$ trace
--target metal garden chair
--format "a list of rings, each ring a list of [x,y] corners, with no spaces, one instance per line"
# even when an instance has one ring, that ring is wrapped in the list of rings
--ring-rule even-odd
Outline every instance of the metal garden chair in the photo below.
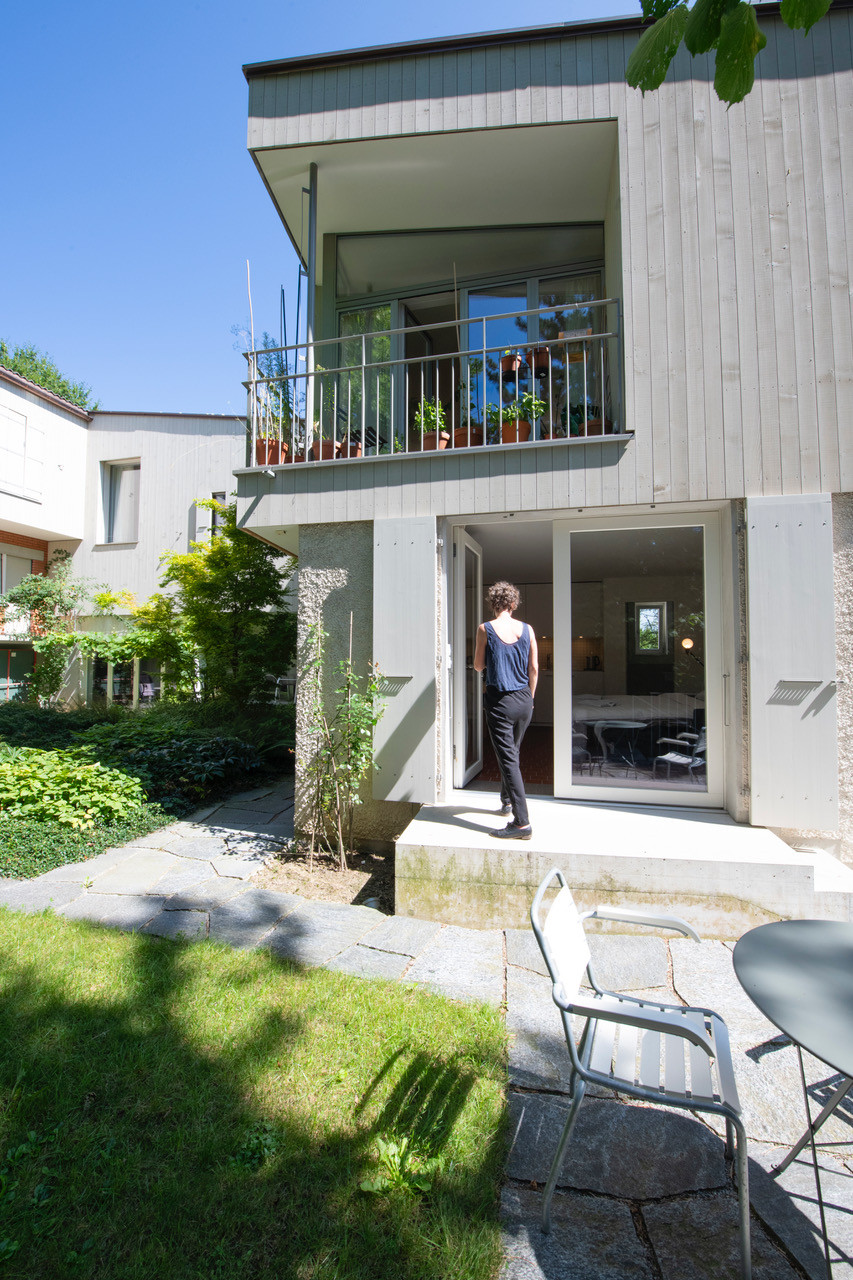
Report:
[[[553,983],[552,997],[560,1012],[571,1064],[570,1088],[571,1104],[543,1196],[542,1230],[550,1231],[550,1204],[586,1088],[590,1083],[649,1102],[719,1115],[726,1120],[726,1155],[733,1156],[733,1132],[737,1132],[736,1157],[743,1280],[750,1280],[751,1268],[747,1148],[725,1022],[712,1010],[659,1003],[603,990],[595,980],[583,922],[590,918],[672,929],[700,941],[694,930],[679,918],[603,908],[579,913],[562,872],[554,867],[540,884],[531,909],[531,923]],[[544,896],[556,880],[560,887],[542,922]],[[572,1027],[572,1015],[586,1020],[577,1045]],[[584,971],[593,991],[580,990]]]

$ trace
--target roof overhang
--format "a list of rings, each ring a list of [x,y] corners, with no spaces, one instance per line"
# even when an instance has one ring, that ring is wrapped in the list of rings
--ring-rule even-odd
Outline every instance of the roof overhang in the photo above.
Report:
[[[346,234],[524,224],[591,222],[604,220],[617,146],[616,120],[541,125],[255,149],[253,156],[298,254],[304,262],[307,254],[307,188],[310,163],[318,164],[318,242],[327,233]],[[322,255],[318,254],[318,284],[322,278]]]

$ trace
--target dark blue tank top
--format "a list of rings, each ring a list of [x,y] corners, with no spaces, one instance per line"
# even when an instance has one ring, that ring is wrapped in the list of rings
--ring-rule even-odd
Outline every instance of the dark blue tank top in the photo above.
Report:
[[[530,630],[528,624],[524,624],[522,633],[514,643],[507,643],[502,640],[495,630],[491,622],[486,622],[487,647],[486,658],[486,685],[495,687],[502,692],[518,690],[529,686],[528,665],[530,649]]]

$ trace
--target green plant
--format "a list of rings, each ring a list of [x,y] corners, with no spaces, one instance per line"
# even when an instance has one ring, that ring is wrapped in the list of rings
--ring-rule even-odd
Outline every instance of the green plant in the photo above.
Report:
[[[446,420],[444,408],[439,401],[426,399],[421,401],[416,410],[414,421],[415,429],[420,433],[438,433],[446,430]]]
[[[143,722],[126,721],[112,725],[96,726],[85,735],[86,750],[136,778],[151,799],[161,803],[181,799],[198,803],[214,790],[218,792],[234,788],[248,780],[262,768],[262,759],[254,746],[233,737],[212,734],[203,730],[177,737],[167,724],[153,724],[150,728]]]
[[[353,618],[351,613],[348,658],[338,663],[335,673],[339,682],[332,698],[327,698],[323,686],[325,632],[315,627],[310,638],[304,668],[304,685],[307,695],[307,726],[311,747],[310,758],[304,762],[310,789],[311,803],[310,833],[312,859],[316,842],[337,855],[342,870],[347,868],[347,850],[351,849],[355,806],[361,803],[360,788],[373,762],[373,733],[383,711],[379,696],[379,675],[372,664],[363,680],[355,673],[352,661],[352,634]]]
[[[92,400],[91,389],[84,384],[70,381],[64,377],[48,354],[40,352],[33,344],[10,348],[4,341],[0,340],[0,365],[27,378],[42,387],[90,412],[98,409],[98,402]]]
[[[93,858],[109,848],[119,847],[138,836],[159,829],[171,820],[171,815],[155,805],[146,805],[139,809],[133,809],[106,823],[100,823],[93,829],[78,830],[55,821],[37,820],[21,817],[4,816],[0,821],[0,876],[25,879],[41,875],[57,867]]]
[[[8,816],[51,821],[79,830],[90,829],[100,822],[109,822],[141,808],[146,798],[138,781],[117,770],[103,767],[73,751],[44,751],[25,749],[13,762],[0,762],[0,819]]]
[[[70,554],[64,550],[56,550],[53,555],[45,573],[26,575],[19,584],[0,596],[0,609],[11,607],[29,615],[29,632],[39,659],[27,681],[27,692],[42,705],[49,705],[60,692],[67,664],[69,648],[73,646],[79,612],[90,591],[91,584],[72,575]]]
[[[500,438],[501,425],[519,421],[533,422],[544,414],[548,407],[547,402],[527,391],[520,397],[501,406],[491,403],[486,406],[486,416],[488,424],[487,432],[490,443],[496,443]]]
[[[440,1159],[436,1157],[423,1157],[416,1154],[405,1136],[398,1141],[378,1136],[376,1140],[376,1153],[380,1167],[375,1176],[361,1181],[359,1185],[362,1191],[376,1194],[394,1190],[426,1193],[432,1189],[431,1174],[440,1167]]]

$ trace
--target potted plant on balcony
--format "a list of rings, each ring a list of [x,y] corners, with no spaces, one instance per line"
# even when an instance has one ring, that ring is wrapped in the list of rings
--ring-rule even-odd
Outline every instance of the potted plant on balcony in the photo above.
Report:
[[[255,463],[259,466],[272,466],[279,465],[282,460],[282,453],[286,459],[288,445],[271,435],[264,435],[259,432],[255,441]]]
[[[502,406],[491,404],[487,405],[487,437],[490,444],[523,442],[529,439],[532,428],[531,424],[547,410],[547,402],[537,397],[530,391],[519,398]]]
[[[438,400],[424,400],[419,405],[415,414],[414,425],[423,450],[445,449],[449,442],[450,436],[447,430],[444,409]]]
[[[522,353],[510,349],[506,349],[500,359],[500,368],[502,373],[507,374],[517,373],[522,369],[525,363],[525,359]]]

